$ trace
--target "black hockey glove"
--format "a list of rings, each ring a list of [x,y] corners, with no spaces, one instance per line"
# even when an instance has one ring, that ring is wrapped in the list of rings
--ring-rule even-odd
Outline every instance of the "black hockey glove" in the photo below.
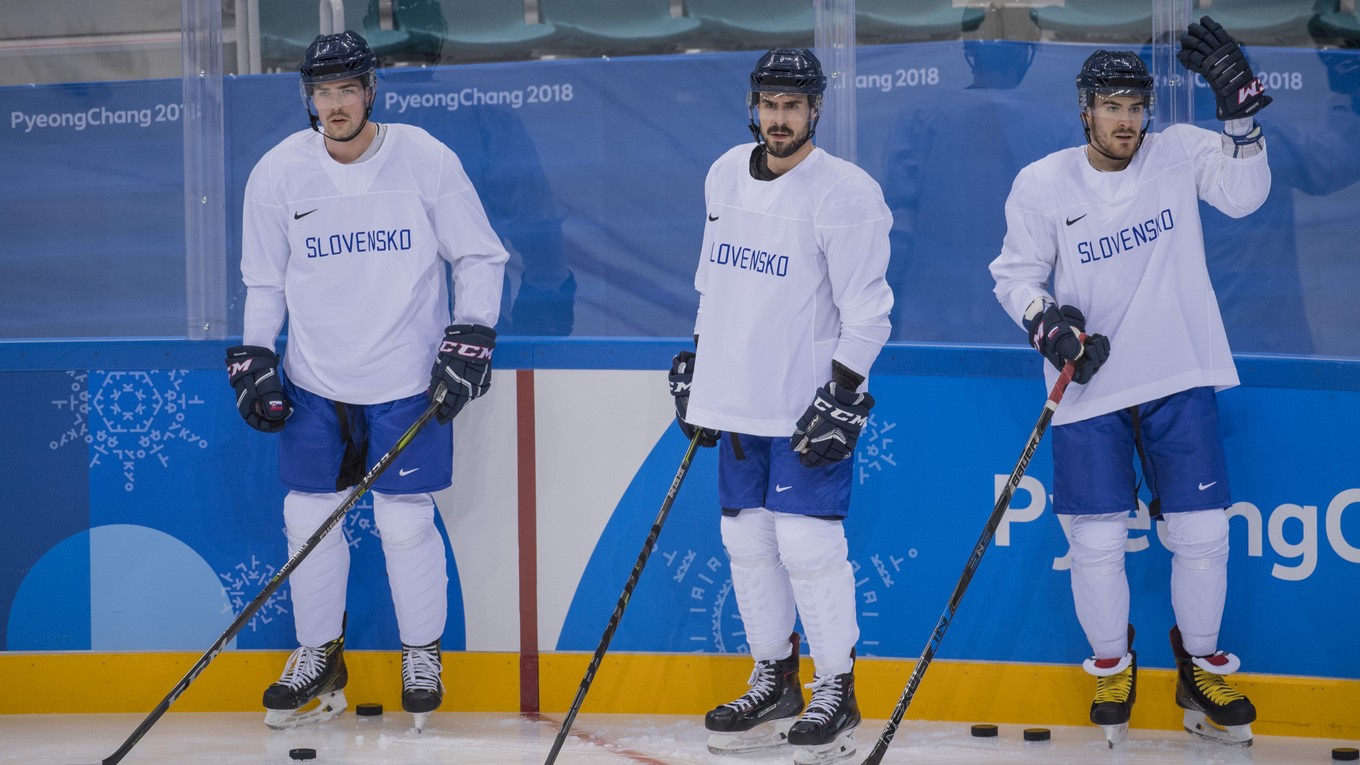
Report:
[[[495,346],[496,332],[493,328],[482,325],[459,324],[447,326],[431,375],[431,396],[441,382],[446,387],[447,393],[436,414],[439,424],[448,424],[468,402],[485,394],[490,387],[493,350]]]
[[[294,409],[283,391],[278,372],[278,356],[268,348],[257,346],[235,346],[226,350],[226,361],[230,384],[235,390],[238,410],[248,425],[263,432],[272,433],[281,430]]]
[[[869,413],[875,402],[868,392],[855,392],[833,381],[818,389],[813,402],[798,421],[791,442],[791,448],[800,455],[800,461],[805,467],[815,468],[846,459],[853,454],[857,440],[868,419]]]
[[[1110,348],[1109,339],[1101,335],[1088,335],[1084,347],[1080,336],[1085,332],[1085,318],[1080,310],[1070,305],[1059,306],[1049,303],[1033,317],[1026,321],[1030,344],[1060,371],[1069,360],[1074,362],[1073,382],[1084,384],[1089,381],[1108,358]]]
[[[1263,86],[1253,72],[1237,42],[1216,22],[1208,16],[1203,16],[1199,23],[1191,23],[1180,39],[1182,48],[1176,56],[1189,71],[1202,75],[1215,94],[1217,105],[1217,118],[1224,121],[1251,117],[1274,100],[1265,94]]]
[[[687,439],[694,440],[696,431],[700,433],[699,447],[711,447],[717,444],[721,435],[719,431],[709,429],[697,428],[686,421],[687,409],[695,364],[695,353],[688,351],[681,351],[673,359],[669,375],[669,388],[674,400],[677,424]]]

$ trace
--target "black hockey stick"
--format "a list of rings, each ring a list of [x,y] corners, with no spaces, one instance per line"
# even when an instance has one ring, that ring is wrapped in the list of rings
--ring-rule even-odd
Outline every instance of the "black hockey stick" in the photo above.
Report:
[[[189,686],[284,582],[327,534],[335,528],[381,475],[435,415],[447,394],[446,387],[442,383],[437,386],[431,403],[389,451],[381,457],[342,503],[271,578],[264,588],[242,611],[225,631],[114,753],[100,761],[99,765],[117,765],[186,690]]]
[[[1070,360],[1065,365],[1053,387],[1019,460],[1002,492],[970,557],[943,613],[924,649],[890,718],[871,752],[861,765],[879,765],[938,648],[959,606],[960,602],[1010,503],[1014,492],[1035,452],[1074,373],[1074,364]]]
[[[577,693],[543,765],[553,764],[569,732],[629,601],[689,469],[703,431],[696,428],[695,434],[691,440],[642,549],[630,574],[597,648],[587,669]]]

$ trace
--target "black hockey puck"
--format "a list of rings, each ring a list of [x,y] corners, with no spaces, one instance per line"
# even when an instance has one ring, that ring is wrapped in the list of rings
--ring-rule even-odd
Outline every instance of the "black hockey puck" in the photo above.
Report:
[[[1028,728],[1023,730],[1023,740],[1031,742],[1040,742],[1050,740],[1051,736],[1050,730],[1046,728]]]
[[[1355,761],[1360,760],[1360,749],[1349,747],[1337,747],[1332,749],[1332,761]]]
[[[974,737],[998,737],[998,726],[994,724],[988,724],[980,723],[971,725],[971,735]]]
[[[368,717],[371,716],[381,716],[383,713],[383,708],[381,704],[377,703],[361,703],[356,706],[355,711],[356,715]]]
[[[294,748],[289,751],[289,757],[294,760],[312,760],[316,758],[316,750],[311,748]]]

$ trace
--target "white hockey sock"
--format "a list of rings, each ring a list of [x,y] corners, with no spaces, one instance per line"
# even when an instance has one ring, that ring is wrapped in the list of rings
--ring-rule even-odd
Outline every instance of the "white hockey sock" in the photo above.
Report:
[[[1229,552],[1228,521],[1223,509],[1169,513],[1164,516],[1168,526],[1167,544],[1173,554],[1171,582],[1171,599],[1185,650],[1193,656],[1204,656],[1216,652],[1227,589],[1227,568]]]
[[[853,570],[848,561],[848,548],[842,522],[791,514],[777,514],[776,529],[782,562],[787,570],[817,675],[835,675],[849,672],[853,666],[851,653],[859,637]]]
[[[343,628],[350,555],[343,528],[336,528],[324,537],[295,570],[289,579],[297,639],[300,645],[317,647],[340,636]],[[290,559],[345,499],[347,495],[339,493],[319,494],[290,491],[284,499],[284,516]]]
[[[789,584],[788,574],[780,562],[774,530],[774,514],[762,508],[744,509],[736,516],[723,516],[720,525],[723,541],[731,562],[733,586],[752,658],[756,661],[778,660],[789,657],[791,647],[789,637],[793,630],[796,616],[793,594]]]
[[[1067,531],[1070,546],[1071,578],[1076,614],[1097,659],[1110,659],[1122,657],[1128,652],[1127,635],[1130,595],[1124,564],[1124,547],[1127,536],[1127,512],[1085,515],[1074,515]]]
[[[434,523],[435,506],[431,494],[391,495],[374,492],[375,521],[380,533],[400,637],[404,644],[416,646],[428,645],[442,635],[446,624],[448,605],[447,561],[444,543]]]

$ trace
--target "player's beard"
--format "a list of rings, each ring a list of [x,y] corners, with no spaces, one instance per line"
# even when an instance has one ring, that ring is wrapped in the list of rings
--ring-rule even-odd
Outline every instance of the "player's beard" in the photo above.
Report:
[[[763,129],[763,133],[767,153],[774,157],[782,159],[790,156],[797,152],[806,143],[810,136],[810,126],[805,126],[801,134],[784,124],[777,124]],[[772,131],[780,131],[786,135],[772,136]],[[777,149],[771,141],[779,141],[782,148]]]
[[[1092,130],[1090,140],[1095,149],[1108,158],[1118,161],[1130,161],[1139,147],[1140,141],[1139,129],[1115,129],[1103,134],[1102,131]]]
[[[366,120],[361,119],[356,121],[348,111],[337,111],[327,116],[325,123],[326,129],[325,133],[326,137],[336,141],[347,142],[355,138],[366,125]],[[330,119],[338,114],[344,116],[347,121],[336,128]],[[331,131],[345,131],[335,133]]]

